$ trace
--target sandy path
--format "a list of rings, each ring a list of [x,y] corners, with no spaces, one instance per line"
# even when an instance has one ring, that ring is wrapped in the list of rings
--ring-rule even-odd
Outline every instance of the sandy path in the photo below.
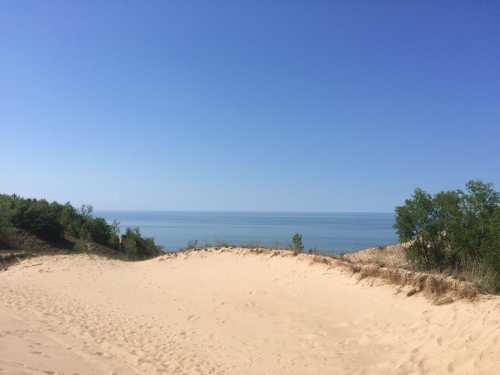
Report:
[[[371,287],[340,271],[320,264],[311,264],[300,257],[272,257],[265,255],[199,252],[168,259],[158,259],[137,263],[125,263],[80,255],[34,258],[0,273],[0,374],[341,374],[497,374],[500,367],[500,298],[492,298],[475,303],[459,302],[443,306],[432,306],[424,297],[396,294],[393,286]]]

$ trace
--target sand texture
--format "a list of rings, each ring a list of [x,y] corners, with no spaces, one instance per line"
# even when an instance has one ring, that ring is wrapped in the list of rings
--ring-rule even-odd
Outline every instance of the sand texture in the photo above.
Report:
[[[61,255],[30,258],[0,273],[0,374],[277,374],[490,374],[500,374],[500,297],[481,297],[474,301],[462,300],[438,306],[419,293],[410,297],[395,286],[367,278],[360,281],[354,275],[339,267],[309,261],[307,256],[273,256],[269,254],[254,254],[244,250],[218,251],[189,252],[176,256],[166,256],[143,262],[125,262],[84,255]]]

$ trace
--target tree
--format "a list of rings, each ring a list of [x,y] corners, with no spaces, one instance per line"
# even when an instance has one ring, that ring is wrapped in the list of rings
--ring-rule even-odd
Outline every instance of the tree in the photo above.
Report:
[[[43,199],[28,199],[13,195],[0,195],[0,241],[6,242],[9,228],[19,228],[50,241],[58,241],[66,234],[76,237],[79,243],[84,244],[91,242],[110,247],[116,250],[124,250],[133,259],[142,259],[161,254],[161,248],[155,244],[154,240],[149,238],[143,238],[138,229],[129,230],[120,238],[119,222],[115,221],[109,225],[104,218],[92,217],[93,208],[89,205],[83,205],[79,210],[72,206],[69,202],[63,205],[56,202],[50,203]]]
[[[56,241],[62,238],[64,228],[62,226],[58,220],[57,211],[46,200],[24,199],[14,196],[13,196],[10,213],[10,219],[13,225],[14,226],[28,231],[48,240]]]
[[[111,236],[109,242],[109,246],[116,250],[120,249],[121,242],[120,239],[120,227],[119,229],[120,224],[117,220],[113,220],[112,224],[111,225]]]
[[[61,207],[59,219],[61,224],[64,228],[65,231],[74,236],[77,237],[80,235],[80,229],[82,225],[82,217],[74,207],[68,202]]]
[[[80,214],[84,219],[88,219],[92,218],[93,206],[89,205],[82,205],[80,208]]]
[[[127,228],[126,232],[122,237],[122,248],[124,252],[129,259],[145,259],[159,255],[162,251],[160,247],[155,244],[155,241],[151,238],[143,238],[140,232],[139,228]]]
[[[10,233],[12,229],[11,225],[6,212],[4,209],[3,211],[1,205],[0,207],[0,246],[4,246],[7,245],[8,240]]]
[[[500,220],[500,194],[496,192],[491,184],[486,184],[480,181],[469,181],[466,185],[466,192],[459,190],[438,193],[432,196],[420,189],[416,189],[412,197],[406,200],[404,205],[396,208],[396,220],[395,227],[401,242],[410,242],[409,246],[406,251],[407,258],[416,268],[426,270],[448,270],[454,272],[461,272],[469,268],[482,269],[497,276],[488,279],[494,279],[494,288],[500,288]]]
[[[301,252],[305,249],[304,248],[302,240],[302,235],[298,233],[295,233],[292,238],[292,250],[297,253]]]

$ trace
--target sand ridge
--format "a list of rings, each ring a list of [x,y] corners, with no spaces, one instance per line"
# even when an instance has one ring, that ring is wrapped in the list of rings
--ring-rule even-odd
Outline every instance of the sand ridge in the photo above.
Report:
[[[0,274],[0,374],[326,374],[495,374],[500,365],[500,297],[484,297],[474,302],[460,301],[444,306],[435,306],[422,296],[407,297],[394,287],[357,279],[343,269],[305,261],[303,257],[279,257],[268,254],[253,254],[245,250],[219,251],[211,250],[166,256],[143,262],[124,262],[85,255],[44,256],[28,259]]]

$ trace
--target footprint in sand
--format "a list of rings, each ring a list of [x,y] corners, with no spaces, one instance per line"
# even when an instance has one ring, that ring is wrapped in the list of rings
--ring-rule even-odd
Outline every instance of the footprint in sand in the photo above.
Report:
[[[449,373],[453,373],[454,371],[454,364],[451,362],[450,362],[447,367],[447,369]]]

